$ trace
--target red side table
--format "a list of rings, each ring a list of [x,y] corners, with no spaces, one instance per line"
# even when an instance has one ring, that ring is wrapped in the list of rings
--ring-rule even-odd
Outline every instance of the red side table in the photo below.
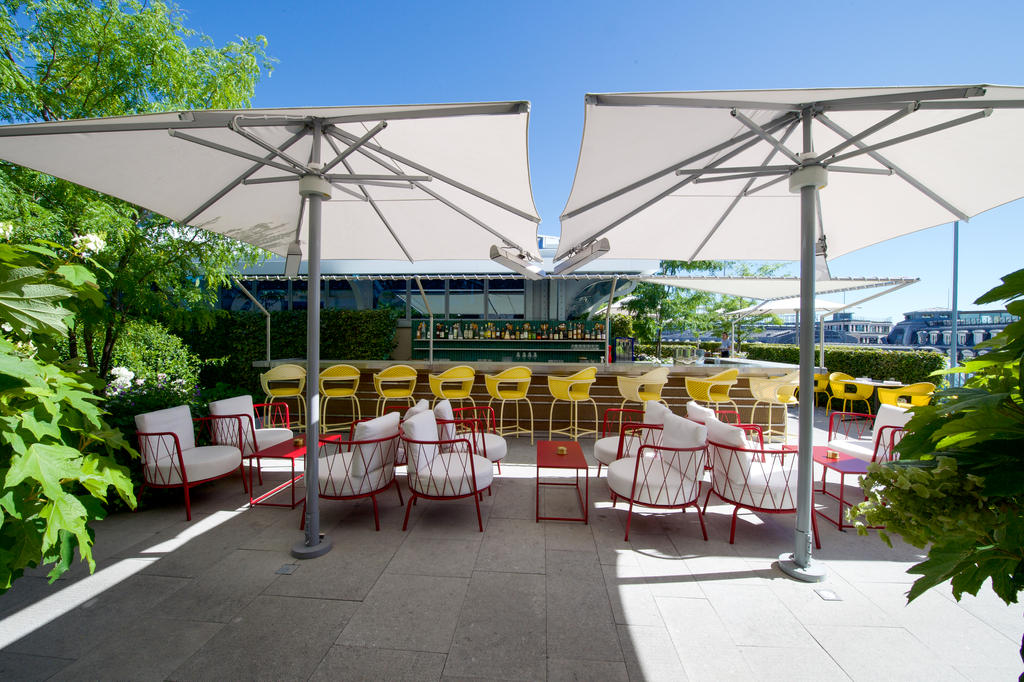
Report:
[[[249,475],[250,507],[258,505],[288,507],[294,509],[298,503],[295,498],[295,483],[304,477],[303,473],[295,474],[295,460],[304,458],[306,449],[304,436],[279,443],[259,451],[246,458],[250,460]],[[265,459],[275,459],[290,460],[291,466],[291,478],[257,497],[253,497],[252,459],[260,460]],[[266,502],[266,500],[290,485],[291,491],[291,504],[285,503]]]
[[[536,506],[536,521],[545,520],[578,521],[588,524],[589,482],[589,474],[588,465],[579,443],[575,441],[537,441],[537,483]],[[542,486],[574,486],[577,494],[582,513],[582,517],[552,517],[540,515],[540,488]],[[575,469],[575,479],[574,483],[562,482],[541,482],[541,469]],[[579,484],[579,471],[583,470],[585,486],[581,491]],[[565,447],[565,454],[557,454],[560,447]]]
[[[852,524],[844,523],[845,509],[854,506],[855,502],[845,501],[845,477],[849,475],[862,476],[866,474],[868,462],[851,456],[832,451],[826,446],[813,446],[813,461],[823,466],[821,488],[814,491],[836,500],[838,504],[837,518],[833,519],[822,510],[816,510],[819,515],[836,525],[841,531],[848,527],[853,528]],[[838,473],[840,482],[838,495],[826,489],[826,478],[829,471]]]

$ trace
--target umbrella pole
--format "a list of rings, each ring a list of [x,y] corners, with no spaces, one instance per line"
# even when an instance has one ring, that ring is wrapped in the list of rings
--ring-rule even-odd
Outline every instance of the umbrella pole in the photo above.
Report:
[[[306,447],[304,478],[306,487],[305,524],[305,539],[294,545],[291,551],[292,556],[301,559],[311,559],[327,553],[331,548],[331,540],[320,535],[319,520],[319,487],[318,464],[320,423],[319,394],[320,351],[320,306],[321,212],[323,198],[330,198],[330,184],[324,179],[315,175],[307,175],[300,178],[299,188],[300,194],[308,198],[309,241],[308,266],[307,318]],[[320,149],[320,124],[317,120],[314,131],[314,154]],[[311,164],[319,162],[319,158],[312,158]]]
[[[808,582],[824,581],[826,575],[823,567],[811,559],[813,537],[811,516],[814,512],[812,488],[813,482],[813,421],[814,395],[815,247],[816,236],[815,223],[816,196],[824,171],[818,166],[821,174],[796,172],[791,178],[790,191],[799,186],[801,209],[801,302],[799,336],[800,376],[797,511],[795,538],[795,551],[791,554],[785,553],[779,556],[779,567],[791,577]],[[804,159],[812,155],[811,132],[812,117],[810,109],[805,109],[802,113]]]

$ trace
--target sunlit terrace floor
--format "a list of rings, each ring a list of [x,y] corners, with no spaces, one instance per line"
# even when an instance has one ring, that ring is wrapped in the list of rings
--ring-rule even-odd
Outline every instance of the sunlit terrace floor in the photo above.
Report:
[[[1017,653],[1024,624],[1021,606],[1006,607],[988,589],[957,604],[946,588],[932,590],[908,606],[903,598],[912,579],[904,571],[921,556],[913,547],[888,548],[875,536],[861,537],[821,522],[822,548],[815,556],[829,569],[826,583],[808,584],[791,581],[774,565],[779,554],[793,548],[793,517],[741,513],[735,545],[727,544],[732,507],[712,501],[707,517],[710,541],[703,542],[694,512],[635,516],[629,543],[623,541],[625,510],[611,508],[604,479],[590,481],[591,525],[534,521],[534,450],[527,438],[513,440],[508,462],[483,505],[485,533],[478,533],[472,502],[419,502],[406,532],[401,531],[403,510],[392,490],[381,497],[381,531],[375,533],[370,502],[323,502],[322,525],[335,547],[322,558],[296,563],[288,551],[299,538],[299,509],[245,508],[240,481],[235,477],[194,489],[192,523],[185,522],[181,504],[107,519],[97,525],[98,572],[90,578],[80,564],[51,587],[39,571],[20,580],[0,601],[0,679],[310,679],[747,680],[1015,679],[1023,667]],[[571,489],[545,490],[548,512],[574,512]],[[298,563],[291,575],[278,570]]]

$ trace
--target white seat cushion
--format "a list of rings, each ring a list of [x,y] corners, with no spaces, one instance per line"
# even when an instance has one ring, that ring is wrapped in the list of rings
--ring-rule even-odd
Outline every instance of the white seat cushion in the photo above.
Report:
[[[616,494],[628,499],[634,494],[632,498],[635,503],[664,506],[681,505],[694,501],[697,497],[699,490],[699,481],[683,475],[679,469],[668,465],[666,461],[656,457],[642,457],[637,471],[638,457],[626,457],[615,461],[608,465],[608,486]],[[633,486],[635,475],[637,479],[635,492]]]
[[[616,460],[619,446],[619,436],[609,436],[596,440],[594,447],[594,456],[597,461],[605,465],[609,465]],[[634,436],[627,436],[623,445],[623,456],[636,455],[639,449],[641,443],[640,439]]]
[[[352,474],[356,460],[353,452],[335,452],[319,459],[318,475],[320,494],[326,497],[348,497],[367,494],[387,487],[394,478],[394,466],[390,465],[377,468],[362,476]]]
[[[493,481],[493,466],[489,460],[477,455],[469,455],[463,451],[453,453],[437,453],[432,459],[428,467],[420,467],[416,473],[410,472],[408,480],[410,488],[423,494],[440,497],[454,497],[466,495],[489,488]],[[475,488],[470,473],[470,456],[475,474]]]
[[[277,444],[288,441],[295,437],[291,429],[274,427],[272,428],[262,428],[256,429],[255,436],[258,450],[262,450]]]
[[[253,399],[249,394],[212,402],[208,405],[211,416],[241,415],[243,454],[248,457],[256,450],[261,450],[293,438],[294,434],[290,429],[273,427],[256,428],[253,436],[253,427],[257,422],[255,415]],[[214,439],[220,437],[225,429],[214,426]],[[236,429],[236,425],[229,425],[226,430]]]
[[[828,442],[828,448],[835,451],[861,460],[870,462],[874,455],[874,442],[873,438],[863,438],[859,439],[835,439]]]
[[[488,460],[492,462],[500,461],[506,457],[508,450],[507,444],[504,438],[496,434],[488,433],[476,433],[474,443],[474,452],[481,456],[485,455]]]
[[[240,451],[237,447],[222,445],[215,445],[183,449],[181,454],[185,467],[185,474],[190,484],[221,476],[239,468],[241,461]],[[183,483],[176,454],[166,453],[155,462],[156,474],[149,482],[160,485],[179,485]],[[147,471],[147,476],[154,475]]]

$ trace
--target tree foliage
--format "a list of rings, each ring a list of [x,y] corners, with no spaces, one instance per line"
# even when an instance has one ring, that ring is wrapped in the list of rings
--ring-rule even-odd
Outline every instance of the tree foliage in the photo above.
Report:
[[[963,368],[948,371],[968,374],[965,386],[938,391],[933,405],[914,408],[907,435],[898,446],[901,460],[885,467],[871,465],[862,485],[870,498],[852,513],[863,513],[869,525],[886,525],[886,532],[898,534],[917,547],[929,546],[928,558],[908,571],[919,575],[907,597],[912,600],[930,588],[949,580],[957,600],[965,593],[975,594],[988,579],[994,590],[1006,603],[1015,603],[1024,583],[1024,367],[1024,319],[1019,320],[982,345],[989,351],[967,362]],[[1004,276],[1002,284],[976,300],[977,305],[1007,299],[1006,311],[1024,318],[1024,269]]]
[[[9,122],[32,122],[198,108],[231,108],[248,105],[261,72],[271,68],[263,37],[240,38],[221,47],[185,26],[183,13],[174,5],[157,2],[127,2],[79,0],[41,0],[25,2],[2,0],[0,15],[0,118]],[[97,282],[107,301],[103,308],[79,308],[85,359],[103,375],[109,371],[115,343],[130,318],[150,319],[168,305],[194,305],[214,302],[217,288],[239,262],[253,263],[260,252],[227,238],[185,226],[92,191],[22,168],[0,163],[0,219],[15,224],[15,239],[25,241],[42,236],[66,248],[88,246],[101,266]],[[77,336],[70,337],[70,355],[79,354]]]

